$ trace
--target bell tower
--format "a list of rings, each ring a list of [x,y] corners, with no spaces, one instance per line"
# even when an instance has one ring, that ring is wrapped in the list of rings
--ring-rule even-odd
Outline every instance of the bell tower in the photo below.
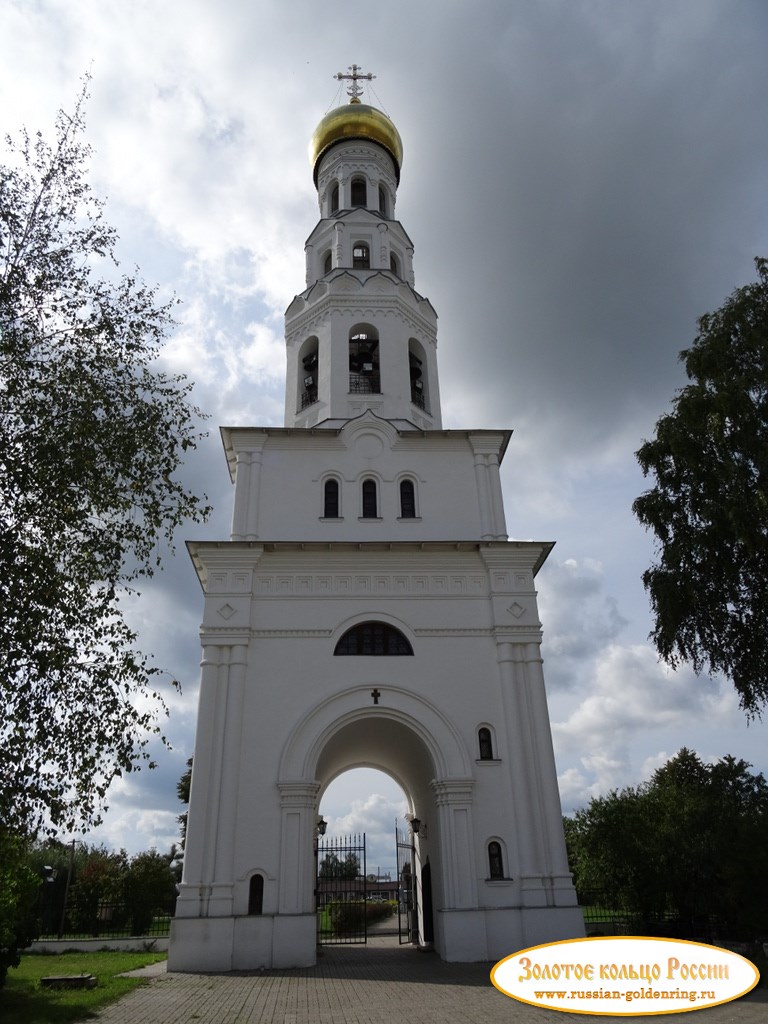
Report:
[[[420,911],[414,935],[448,961],[495,960],[526,946],[584,934],[568,867],[543,677],[535,576],[551,550],[551,542],[508,541],[499,471],[511,431],[441,428],[435,310],[415,288],[412,243],[395,214],[404,146],[389,117],[360,101],[361,69],[351,66],[350,102],[325,115],[311,139],[310,157],[321,217],[307,240],[305,288],[289,303],[285,318],[287,364],[285,427],[233,426],[221,430],[234,491],[230,538],[188,545],[205,597],[202,627],[202,675],[183,877],[171,933],[170,970],[224,970],[312,965],[316,957],[315,848],[319,801],[330,782],[348,768],[373,767],[392,775],[405,792],[415,830],[414,877]]]
[[[436,314],[430,303],[414,289],[413,243],[394,214],[404,148],[394,123],[378,109],[361,103],[353,80],[351,103],[330,112],[320,123],[311,140],[310,153],[321,218],[306,242],[306,290],[294,299],[286,312],[286,340],[288,352],[285,423],[289,427],[311,427],[331,421],[342,422],[369,410],[389,420],[425,429],[440,429],[441,422],[436,353]]]

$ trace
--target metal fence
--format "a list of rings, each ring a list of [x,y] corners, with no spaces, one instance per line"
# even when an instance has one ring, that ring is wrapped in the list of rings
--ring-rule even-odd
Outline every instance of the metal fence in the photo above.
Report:
[[[169,934],[171,920],[174,914],[175,902],[153,908],[135,906],[125,902],[73,902],[68,902],[61,921],[52,922],[49,915],[43,915],[43,932],[40,937],[44,939],[65,938],[70,939],[144,937],[163,937]]]
[[[652,916],[630,911],[617,906],[608,894],[599,890],[577,891],[578,902],[583,915],[587,935],[637,935],[704,940],[709,942],[717,930],[715,919],[703,909],[700,913],[692,913],[684,918],[672,913],[657,914]]]

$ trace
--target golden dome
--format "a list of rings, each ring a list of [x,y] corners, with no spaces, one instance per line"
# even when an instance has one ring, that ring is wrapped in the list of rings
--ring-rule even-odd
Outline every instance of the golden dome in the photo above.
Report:
[[[374,107],[354,101],[330,111],[320,122],[313,135],[310,145],[310,155],[315,183],[317,183],[318,167],[320,159],[329,148],[338,142],[355,139],[367,139],[377,143],[387,150],[394,162],[398,183],[403,156],[403,148],[400,136],[394,124],[385,114]]]

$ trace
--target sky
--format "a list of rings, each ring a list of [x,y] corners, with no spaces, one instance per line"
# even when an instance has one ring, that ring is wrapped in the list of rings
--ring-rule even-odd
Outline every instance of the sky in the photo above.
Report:
[[[630,504],[647,487],[633,455],[685,381],[677,354],[695,338],[697,318],[755,277],[753,257],[768,256],[768,60],[768,4],[755,0],[397,0],[381,5],[300,0],[162,0],[7,0],[0,8],[0,125],[2,136],[23,126],[51,137],[56,111],[73,108],[84,73],[91,71],[86,137],[94,149],[89,177],[119,235],[122,264],[181,300],[178,328],[163,352],[164,365],[195,380],[194,401],[209,415],[209,437],[185,465],[185,479],[214,503],[210,522],[179,531],[177,551],[128,609],[144,650],[183,685],[180,695],[168,690],[170,752],[158,751],[159,768],[115,783],[104,822],[88,839],[133,853],[178,841],[176,784],[194,745],[202,596],[183,541],[229,537],[232,495],[218,425],[282,425],[285,364],[282,312],[304,285],[304,242],[319,217],[306,147],[318,120],[345,99],[332,75],[356,63],[377,76],[366,99],[394,118],[405,150],[397,213],[415,245],[416,288],[436,307],[444,427],[513,429],[502,472],[509,536],[557,542],[537,580],[551,721],[564,812],[585,806],[591,797],[641,782],[685,745],[709,762],[731,753],[768,774],[768,722],[747,722],[730,684],[661,665],[647,638],[652,622],[640,576],[653,557],[653,543],[633,517]],[[320,806],[333,831],[368,831],[370,864],[392,868],[392,823],[403,808],[399,790],[381,775],[361,773],[334,782]]]

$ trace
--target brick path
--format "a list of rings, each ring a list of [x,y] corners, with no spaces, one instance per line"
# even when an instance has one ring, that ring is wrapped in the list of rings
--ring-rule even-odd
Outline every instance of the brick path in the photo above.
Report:
[[[444,964],[433,954],[393,945],[391,940],[381,938],[364,947],[326,947],[314,968],[219,975],[158,973],[149,983],[98,1014],[98,1024],[556,1024],[568,1024],[569,1015],[520,1003],[498,992],[489,981],[490,964]],[[764,989],[736,1002],[695,1012],[694,1018],[686,1017],[686,1024],[765,1024],[768,1019],[768,992]],[[649,1017],[601,1017],[605,1021],[649,1021]],[[681,1015],[668,1015],[651,1020],[681,1024]],[[586,1020],[582,1015],[570,1016],[571,1024]]]

